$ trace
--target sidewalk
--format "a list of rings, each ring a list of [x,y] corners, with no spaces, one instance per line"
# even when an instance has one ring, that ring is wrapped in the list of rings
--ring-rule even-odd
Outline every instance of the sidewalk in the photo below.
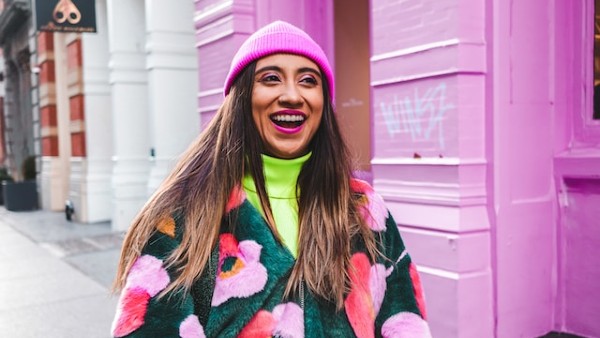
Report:
[[[0,337],[12,337],[23,338],[36,337],[55,338],[86,337],[110,337],[110,326],[115,312],[117,297],[110,294],[109,289],[116,270],[116,266],[123,237],[123,233],[112,232],[109,222],[97,224],[80,224],[66,221],[63,213],[44,211],[20,212],[10,212],[0,205]]]

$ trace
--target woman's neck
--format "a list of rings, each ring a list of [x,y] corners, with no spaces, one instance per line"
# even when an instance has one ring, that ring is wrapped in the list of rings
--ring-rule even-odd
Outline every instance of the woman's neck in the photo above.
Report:
[[[263,169],[265,180],[265,185],[268,197],[283,198],[296,198],[296,185],[299,174],[304,164],[311,157],[311,152],[305,155],[294,159],[281,159],[262,154]],[[249,190],[256,191],[254,181],[250,175],[246,174],[244,178],[244,188]]]

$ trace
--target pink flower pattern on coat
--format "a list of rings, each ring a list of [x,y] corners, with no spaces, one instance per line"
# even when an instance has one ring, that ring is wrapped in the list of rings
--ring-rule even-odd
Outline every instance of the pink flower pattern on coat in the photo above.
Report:
[[[203,328],[199,321],[198,317],[195,315],[189,315],[180,325],[179,332],[180,338],[206,338]]]
[[[238,207],[243,203],[246,198],[245,192],[244,191],[241,186],[236,186],[232,191],[230,195],[229,199],[227,203],[225,212],[228,213],[232,210]]]
[[[260,257],[262,246],[252,240],[244,240],[239,243],[233,235],[229,233],[225,233],[220,236],[219,243],[219,262],[214,291],[211,306],[218,306],[235,297],[240,298],[248,297],[262,291],[267,281],[267,270],[260,262]]]
[[[387,319],[382,326],[382,336],[385,338],[431,338],[431,333],[428,324],[417,314],[410,312],[401,312]]]
[[[357,337],[361,338],[374,337],[374,331],[375,319],[381,307],[386,289],[386,279],[392,270],[388,270],[381,264],[376,264],[371,266],[369,259],[365,253],[357,253],[352,256],[350,265],[351,290],[345,301],[346,314]]]
[[[411,262],[409,268],[409,272],[413,286],[413,289],[418,308],[421,313],[422,317],[426,320],[427,318],[424,294],[422,286],[418,272],[415,264]]]
[[[304,318],[302,309],[296,303],[290,302],[288,303],[280,304],[275,307],[272,312],[261,310],[255,315],[239,334],[237,338],[271,337],[294,338],[299,338],[304,337]]]
[[[386,270],[385,265],[377,263],[370,267],[369,282],[369,287],[371,294],[375,315],[377,316],[381,308],[387,288],[387,282],[386,280],[393,270],[393,266]]]
[[[386,219],[388,215],[388,212],[382,197],[374,191],[372,187],[367,182],[357,179],[351,179],[350,186],[353,192],[364,194],[366,200],[364,205],[359,209],[363,218],[367,223],[371,230],[380,232],[386,230]]]
[[[141,327],[144,323],[144,317],[146,313],[148,304],[150,298],[155,296],[167,286],[170,280],[169,276],[160,259],[150,255],[143,255],[138,258],[131,268],[128,275],[125,287],[120,297],[112,330],[114,337],[123,337]]]

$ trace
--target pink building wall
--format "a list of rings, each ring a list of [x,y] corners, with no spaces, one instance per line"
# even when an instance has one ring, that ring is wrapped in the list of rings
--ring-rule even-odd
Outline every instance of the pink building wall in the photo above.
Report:
[[[556,329],[575,333],[587,337],[600,337],[600,323],[597,319],[600,312],[600,289],[595,281],[600,280],[600,181],[600,120],[592,120],[593,101],[594,1],[584,1],[573,3],[557,1],[555,13],[556,17],[556,26],[554,30],[556,46],[555,78],[553,82],[556,88],[555,108],[558,126],[555,140],[554,173],[557,196],[558,215],[557,220],[557,269],[554,323]]]
[[[552,4],[540,12],[541,1],[503,2],[494,2],[493,45],[493,127],[491,140],[493,148],[489,158],[492,163],[493,179],[489,183],[494,189],[489,201],[495,208],[495,274],[497,329],[497,337],[537,337],[549,331],[553,323],[553,266],[555,262],[556,232],[556,201],[552,178],[553,145],[551,141],[556,128],[552,117],[553,83],[552,57],[552,30],[549,24],[554,11]]]
[[[429,319],[434,337],[538,337],[552,330],[599,337],[600,289],[595,286],[600,278],[600,226],[600,121],[592,119],[593,1],[535,0],[370,0],[369,5],[370,37],[370,107],[365,111],[370,120],[371,174],[376,191],[384,196],[422,276],[427,299]],[[199,73],[198,111],[204,124],[211,118],[222,100],[222,85],[232,56],[243,40],[257,28],[275,19],[284,19],[307,30],[323,46],[331,60],[335,60],[335,0],[232,0],[196,0],[196,20]]]
[[[493,93],[494,100],[493,141],[493,155],[494,205],[496,210],[495,271],[497,337],[537,336],[551,329],[591,337],[600,337],[600,324],[597,320],[600,309],[600,290],[595,282],[600,276],[600,235],[598,202],[600,198],[600,120],[593,120],[593,54],[594,2],[590,0],[573,2],[556,0],[552,1],[533,1],[493,2],[494,20],[493,38],[494,44]]]
[[[486,125],[488,96],[486,92],[488,49],[486,42],[486,5],[482,0],[443,0],[393,1],[371,1],[372,52],[371,65],[373,148],[372,170],[375,189],[383,195],[398,224],[412,256],[418,265],[425,288],[432,332],[435,337],[494,337],[494,304],[492,264],[492,238],[488,200],[487,178],[489,164],[486,157]]]

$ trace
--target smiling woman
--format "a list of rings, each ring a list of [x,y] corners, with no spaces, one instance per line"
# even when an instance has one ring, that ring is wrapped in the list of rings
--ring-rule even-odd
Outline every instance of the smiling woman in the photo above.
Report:
[[[308,146],[320,124],[323,108],[323,91],[321,75],[318,66],[308,58],[296,55],[286,54],[275,54],[260,59],[256,65],[255,81],[252,94],[252,116],[264,145],[267,154],[280,158],[296,158],[306,154],[308,150]]]
[[[430,337],[419,276],[405,249],[396,224],[381,199],[368,184],[353,177],[352,159],[340,131],[333,107],[334,87],[333,73],[323,50],[301,29],[279,20],[262,28],[249,37],[234,56],[224,87],[225,101],[208,127],[184,154],[177,166],[136,218],[125,239],[115,286],[122,293],[112,335],[119,337],[272,337]]]

